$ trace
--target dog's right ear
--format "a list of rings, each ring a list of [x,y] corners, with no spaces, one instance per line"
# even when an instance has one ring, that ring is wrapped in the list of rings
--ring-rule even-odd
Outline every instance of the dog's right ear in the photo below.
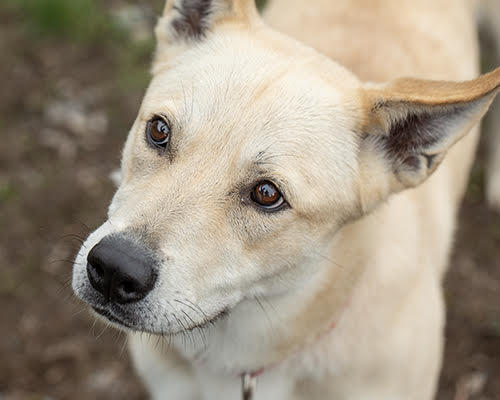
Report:
[[[367,85],[363,90],[364,110],[362,131],[365,136],[360,148],[360,160],[362,180],[359,188],[363,212],[368,212],[391,194],[423,183],[436,169],[450,148],[466,134],[470,129],[485,113],[500,89],[500,68],[471,81],[459,82],[431,81],[413,79],[402,79],[383,85]]]
[[[226,23],[232,23],[247,26],[258,23],[260,20],[254,0],[167,0],[163,15],[159,20],[155,30],[158,45],[154,69],[168,61],[188,47],[203,40],[220,25]]]

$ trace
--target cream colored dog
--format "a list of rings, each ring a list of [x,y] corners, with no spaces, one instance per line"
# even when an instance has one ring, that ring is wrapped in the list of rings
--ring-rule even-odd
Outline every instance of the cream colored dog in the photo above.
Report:
[[[156,29],[158,46],[153,68],[153,79],[124,148],[121,183],[109,209],[109,219],[89,237],[75,260],[73,282],[74,292],[114,325],[130,331],[130,347],[137,370],[155,399],[240,399],[240,376],[259,377],[254,399],[427,400],[434,397],[441,361],[444,315],[441,282],[451,247],[457,208],[463,193],[478,138],[477,124],[500,88],[500,69],[476,79],[478,63],[473,3],[463,0],[272,0],[262,22],[252,0],[170,0]]]

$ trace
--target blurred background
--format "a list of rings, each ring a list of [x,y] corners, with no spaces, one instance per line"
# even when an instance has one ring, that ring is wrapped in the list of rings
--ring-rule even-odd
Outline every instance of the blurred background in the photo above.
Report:
[[[162,10],[164,0],[0,0],[0,400],[29,399],[146,399],[145,392],[132,371],[122,335],[96,322],[71,294],[71,263],[82,239],[102,222],[114,190],[108,175],[119,165],[121,148],[134,118],[149,78],[148,69],[154,46],[152,33],[156,18]],[[450,271],[445,283],[445,294],[448,305],[444,367],[440,383],[439,400],[500,400],[500,214],[488,210],[483,197],[483,156],[480,150],[461,212]]]

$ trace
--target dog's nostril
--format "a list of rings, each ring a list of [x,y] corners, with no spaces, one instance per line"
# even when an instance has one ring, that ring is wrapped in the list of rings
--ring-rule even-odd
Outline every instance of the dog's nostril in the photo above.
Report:
[[[95,275],[101,278],[104,276],[104,271],[102,267],[98,265],[93,266]]]
[[[121,288],[126,294],[130,294],[136,291],[135,285],[131,282],[130,281],[126,281],[122,283]]]
[[[133,278],[129,279],[125,278],[124,280],[117,282],[115,287],[111,294],[114,300],[120,303],[126,303],[136,301],[144,297],[148,293],[150,289],[149,282],[141,282],[134,279]]]
[[[105,272],[103,268],[97,264],[88,262],[87,267],[87,272],[88,278],[92,286],[98,291],[102,293],[106,292],[105,283]]]

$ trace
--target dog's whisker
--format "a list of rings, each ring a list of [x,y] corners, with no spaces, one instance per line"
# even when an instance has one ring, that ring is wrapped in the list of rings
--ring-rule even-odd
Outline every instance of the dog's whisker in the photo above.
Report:
[[[95,316],[94,315],[94,320],[91,326],[91,333],[94,338],[95,336],[95,328],[98,321],[97,317]]]
[[[70,259],[55,259],[53,260],[49,260],[49,264],[52,265],[58,263],[67,263],[72,265],[75,264],[75,261]]]
[[[189,303],[184,303],[183,301],[176,299],[173,300],[189,308],[193,311],[200,314],[206,319],[208,319],[208,318],[207,314],[203,312],[200,307],[196,305],[187,299],[183,299]]]
[[[121,358],[124,354],[128,344],[128,336],[124,331],[118,330],[119,334],[118,338],[121,342],[119,354]]]
[[[72,317],[75,317],[81,314],[86,311],[88,310],[84,307],[82,307],[82,308],[72,313]]]
[[[91,228],[82,221],[78,219],[77,219],[74,221],[78,223],[82,226],[87,230],[87,233],[89,233],[93,230]]]
[[[318,251],[314,251],[314,254],[327,261],[331,263],[337,267],[343,269],[345,269],[345,267],[334,260],[330,257],[327,256],[323,254]]]
[[[194,349],[195,345],[196,346],[194,338],[194,332],[196,329],[197,328],[193,328],[186,330],[187,335],[190,340],[191,343]],[[189,322],[187,321],[186,317],[183,317],[183,319],[187,326],[189,326]],[[181,312],[183,311],[182,309]]]
[[[275,328],[273,322],[270,317],[267,311],[263,305],[261,301],[258,296],[256,296],[253,298],[257,301],[256,302],[260,308],[263,312],[267,321],[268,321],[269,326],[271,334],[272,334],[275,332]]]
[[[59,241],[67,239],[74,240],[78,241],[81,245],[83,245],[85,241],[85,238],[77,234],[71,233],[70,233],[62,235],[59,239]]]
[[[110,327],[106,324],[104,324],[104,326],[100,333],[95,337],[95,339],[99,339],[108,329]]]
[[[196,322],[190,317],[188,313],[186,313],[186,311],[181,309],[181,311],[184,315],[186,320],[187,319],[188,319],[190,323],[191,321],[191,326],[195,326],[196,324]]]
[[[156,339],[155,348],[158,348],[159,346],[159,344],[161,340],[161,336],[157,335],[159,336],[156,336]]]
[[[174,313],[173,315],[175,320],[177,321],[178,325],[182,327],[181,335],[182,337],[184,347],[186,346],[185,339],[185,333],[186,329],[182,322],[179,319]]]

